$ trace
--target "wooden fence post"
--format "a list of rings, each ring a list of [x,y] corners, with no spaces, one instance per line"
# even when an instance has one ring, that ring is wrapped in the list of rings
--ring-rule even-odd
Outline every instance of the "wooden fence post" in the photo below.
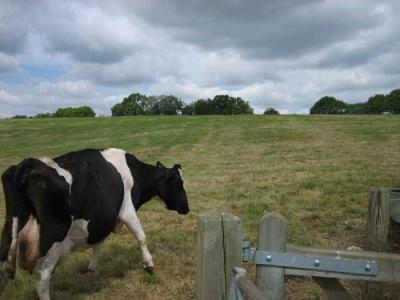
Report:
[[[371,188],[369,191],[369,203],[367,225],[367,250],[378,251],[383,252],[387,251],[388,245],[388,235],[390,222],[389,205],[389,196],[390,190],[386,188]],[[367,282],[363,299],[384,299],[384,288],[382,283]]]
[[[199,300],[223,300],[228,299],[229,293],[229,288],[232,276],[232,268],[240,266],[241,262],[242,242],[241,220],[237,217],[228,213],[206,212],[198,216],[197,253],[196,286],[196,298]]]
[[[288,222],[282,215],[273,212],[265,214],[259,223],[258,246],[258,250],[262,250],[280,252],[286,252],[286,246]],[[256,272],[256,285],[267,299],[279,300],[284,298],[284,268],[271,267],[267,266],[257,265]]]
[[[231,214],[227,213],[222,214],[223,225],[222,223],[223,229],[224,252],[225,254],[225,286],[226,296],[228,300],[230,286],[233,275],[232,271],[234,267],[240,267],[242,262],[241,258],[242,256],[242,224],[241,219]]]

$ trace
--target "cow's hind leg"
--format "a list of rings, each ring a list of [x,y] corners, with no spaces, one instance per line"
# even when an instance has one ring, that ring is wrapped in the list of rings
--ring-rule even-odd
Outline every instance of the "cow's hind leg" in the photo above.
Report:
[[[88,268],[89,271],[94,272],[96,271],[97,267],[98,257],[101,249],[102,243],[102,242],[99,243],[94,245],[93,248],[93,252]]]
[[[121,221],[126,225],[131,233],[135,235],[140,245],[141,250],[143,259],[143,267],[148,273],[153,274],[154,265],[152,259],[152,257],[147,247],[146,242],[146,237],[139,220],[133,207],[128,210],[126,210],[124,215],[120,217]]]
[[[52,246],[45,256],[39,259],[35,267],[34,272],[38,277],[37,290],[38,296],[40,300],[50,300],[49,288],[51,276],[53,272],[61,258],[65,257],[69,253],[71,249],[71,241],[67,238],[62,241],[63,242],[56,243]]]

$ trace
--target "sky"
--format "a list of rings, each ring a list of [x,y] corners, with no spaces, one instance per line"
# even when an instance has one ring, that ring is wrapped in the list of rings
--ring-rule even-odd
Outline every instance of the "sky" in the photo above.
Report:
[[[247,99],[258,114],[270,106],[283,113],[300,114],[308,113],[311,106],[323,96],[330,95],[349,103],[364,102],[376,94],[386,94],[400,86],[400,1],[344,0],[263,0],[196,0],[56,1],[33,0],[29,1],[16,1],[0,0],[0,118],[9,117],[18,114],[33,115],[44,112],[54,112],[57,108],[87,105],[93,108],[98,115],[110,115],[110,108],[129,94],[137,92],[148,95],[173,94],[188,104],[200,98],[212,98],[219,93]]]

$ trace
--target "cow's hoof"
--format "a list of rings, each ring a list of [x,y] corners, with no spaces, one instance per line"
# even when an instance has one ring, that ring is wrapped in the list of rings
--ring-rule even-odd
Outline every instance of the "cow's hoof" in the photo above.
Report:
[[[149,267],[145,267],[144,270],[151,275],[155,274],[154,273],[154,267],[150,266]]]

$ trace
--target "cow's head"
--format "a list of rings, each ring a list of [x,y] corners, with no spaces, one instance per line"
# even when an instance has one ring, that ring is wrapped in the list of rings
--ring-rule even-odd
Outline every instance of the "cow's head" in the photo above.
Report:
[[[181,173],[181,167],[179,164],[175,164],[172,168],[167,168],[159,162],[157,162],[156,166],[163,169],[163,175],[158,185],[158,196],[165,202],[166,208],[172,210],[176,210],[180,214],[186,214],[190,211],[189,208],[187,197],[183,184]]]

